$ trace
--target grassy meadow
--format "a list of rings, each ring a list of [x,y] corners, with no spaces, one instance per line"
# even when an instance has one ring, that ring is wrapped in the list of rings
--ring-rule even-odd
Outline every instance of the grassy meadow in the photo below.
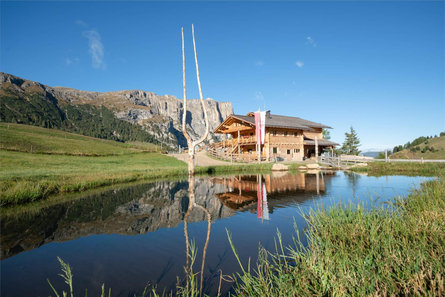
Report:
[[[172,157],[159,153],[160,148],[148,143],[123,143],[83,136],[58,130],[15,124],[0,123],[0,206],[27,203],[45,198],[51,195],[83,191],[96,188],[115,184],[175,176],[187,176],[187,164]],[[261,165],[254,164],[250,165],[233,165],[210,167],[196,167],[196,173],[217,173],[250,170],[268,170],[271,165],[267,164]]]
[[[0,149],[5,150],[31,153],[44,154],[76,155],[79,156],[100,156],[119,155],[144,152],[152,152],[161,151],[160,147],[154,144],[137,142],[123,143],[115,141],[95,138],[67,132],[61,130],[42,128],[41,127],[9,123],[0,123]]]

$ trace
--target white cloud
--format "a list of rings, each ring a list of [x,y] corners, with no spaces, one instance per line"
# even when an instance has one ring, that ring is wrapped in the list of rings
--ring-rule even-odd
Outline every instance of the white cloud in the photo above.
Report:
[[[306,39],[306,43],[313,46],[313,47],[317,47],[317,45],[315,41],[312,37],[308,36]]]
[[[299,59],[297,62],[296,60],[296,65],[298,68],[302,68],[304,66],[304,62],[300,61]]]
[[[264,97],[261,91],[257,91],[255,95],[255,97],[258,101],[259,100],[263,101],[264,99]]]
[[[77,25],[81,27],[86,28],[88,27],[88,24],[81,20],[77,20],[75,21],[76,25]]]
[[[92,60],[92,66],[97,69],[106,69],[106,65],[104,61],[104,47],[101,41],[101,39],[100,34],[96,31],[98,30],[91,29],[93,30],[87,30],[82,33],[82,35],[88,39],[89,47],[89,52],[91,56]]]
[[[256,61],[254,64],[256,65],[254,66],[262,67],[264,64],[265,63],[261,60]]]
[[[71,65],[78,64],[80,61],[80,59],[76,57],[77,58],[70,59],[72,58],[66,58],[65,61],[66,65],[70,66]]]
[[[267,109],[266,108],[265,105],[266,107],[266,101],[264,97],[264,96],[261,91],[257,91],[255,94],[255,96],[256,100],[261,101],[259,102],[263,103],[263,110]],[[260,110],[260,105],[259,108]]]

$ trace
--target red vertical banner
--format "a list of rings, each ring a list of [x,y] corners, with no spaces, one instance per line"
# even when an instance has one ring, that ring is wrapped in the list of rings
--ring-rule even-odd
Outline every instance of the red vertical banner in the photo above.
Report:
[[[260,113],[260,144],[264,144],[265,142],[265,126],[266,116],[266,112],[263,111],[258,113]]]
[[[260,145],[261,143],[261,120],[260,111],[258,111],[254,113],[255,117],[255,127],[256,141],[257,145]]]

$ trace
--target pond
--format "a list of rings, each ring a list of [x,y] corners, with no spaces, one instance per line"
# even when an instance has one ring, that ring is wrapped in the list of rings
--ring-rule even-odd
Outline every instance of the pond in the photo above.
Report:
[[[240,270],[227,239],[226,229],[232,233],[234,242],[243,262],[255,261],[259,245],[273,250],[277,229],[282,233],[284,244],[290,243],[294,234],[294,221],[301,232],[307,226],[301,215],[320,203],[327,206],[340,202],[346,203],[363,201],[368,205],[382,206],[399,195],[406,195],[411,189],[430,178],[420,177],[394,176],[372,177],[344,172],[282,173],[204,177],[193,180],[194,195],[189,200],[189,183],[185,181],[163,181],[128,186],[119,186],[100,192],[42,207],[2,212],[1,224],[1,296],[46,296],[53,295],[46,279],[49,278],[57,289],[67,289],[59,275],[60,267],[57,260],[58,256],[70,264],[73,270],[75,291],[82,296],[86,288],[91,296],[97,295],[102,284],[112,288],[112,296],[131,296],[135,293],[141,293],[145,286],[157,285],[158,291],[174,289],[178,278],[184,280],[186,260],[186,237],[196,245],[197,257],[193,270],[200,273],[204,251],[203,292],[215,296],[219,286],[221,273],[229,275]],[[222,281],[221,292],[226,295],[230,290],[231,283]]]

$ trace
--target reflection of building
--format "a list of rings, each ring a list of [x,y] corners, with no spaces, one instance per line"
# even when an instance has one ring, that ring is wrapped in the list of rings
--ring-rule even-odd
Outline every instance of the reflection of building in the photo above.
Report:
[[[319,173],[314,174],[294,173],[285,173],[281,172],[264,175],[254,175],[234,176],[226,178],[224,177],[216,177],[212,179],[214,183],[222,184],[227,188],[227,192],[216,195],[224,205],[232,209],[239,210],[257,203],[258,199],[257,191],[258,187],[258,182],[260,179],[265,186],[269,203],[274,203],[273,199],[282,196],[288,196],[294,193],[319,193],[325,191],[324,177]]]
[[[276,157],[288,160],[295,160],[300,161],[304,158],[309,158],[315,156],[315,145],[317,141],[319,155],[325,149],[332,148],[339,144],[323,139],[322,133],[322,129],[331,127],[322,124],[309,121],[296,117],[274,115],[267,112],[265,120],[265,141],[263,146],[261,144],[262,158],[267,160]],[[240,115],[231,115],[224,120],[214,131],[214,133],[221,134],[230,135],[231,139],[213,144],[211,148],[218,156],[226,158],[234,157],[245,161],[257,159],[257,155],[255,146],[256,142],[254,113],[250,112],[246,116]]]

